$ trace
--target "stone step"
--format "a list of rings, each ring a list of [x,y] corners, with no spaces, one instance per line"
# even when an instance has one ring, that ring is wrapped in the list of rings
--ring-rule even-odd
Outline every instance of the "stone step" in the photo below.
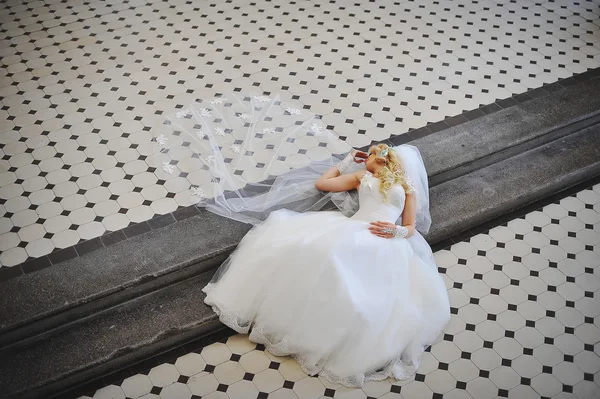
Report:
[[[130,300],[218,266],[248,230],[249,226],[219,217],[205,211],[193,208],[195,216],[56,265],[0,283],[0,287],[5,295],[0,296],[0,348],[7,346],[61,326],[120,303]],[[444,197],[436,197],[437,187],[453,181],[472,172],[596,124],[600,119],[600,87],[600,78],[575,85],[556,94],[532,100],[411,142],[420,149],[429,172],[432,194],[432,212],[435,222],[428,240],[433,244],[468,228],[470,219],[455,225],[444,219],[447,204],[437,203]]]
[[[68,324],[28,341],[0,350],[0,372],[3,376],[0,380],[0,389],[4,398],[47,398],[69,386],[74,386],[138,362],[164,350],[223,328],[210,308],[203,303],[204,294],[201,290],[209,282],[215,270],[211,270],[181,282],[176,283]]]
[[[514,156],[599,123],[600,115],[600,79],[594,79],[584,84],[578,84],[568,89],[555,94],[539,98],[478,118],[474,120],[419,139],[409,143],[417,146],[420,150],[427,168],[431,187]]]
[[[187,341],[194,337],[222,328],[212,311],[203,304],[202,288],[214,273],[214,269],[195,264],[197,275],[103,310],[31,338],[10,345],[0,350],[0,372],[4,376],[0,381],[0,390],[8,397],[48,397],[60,390],[103,375],[142,360],[150,354]],[[431,189],[432,213],[435,223],[430,236],[435,241],[471,228],[505,213],[522,207],[545,196],[557,193],[581,182],[600,176],[600,125],[596,125],[437,185]],[[200,215],[185,221],[189,233],[209,215]],[[151,253],[174,251],[171,256],[176,257],[177,247],[162,246]]]
[[[431,213],[434,222],[426,239],[431,242],[437,242],[514,211],[547,197],[594,178],[600,175],[600,123],[578,132],[491,165],[437,185],[430,190]]]

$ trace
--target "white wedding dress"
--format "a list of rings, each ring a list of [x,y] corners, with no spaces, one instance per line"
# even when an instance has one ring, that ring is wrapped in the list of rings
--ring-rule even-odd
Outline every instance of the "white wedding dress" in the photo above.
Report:
[[[318,212],[298,213],[287,210],[277,210],[250,231],[211,283],[204,288],[207,295],[205,302],[213,308],[222,322],[239,333],[249,333],[252,341],[263,344],[274,355],[292,355],[309,375],[319,374],[330,381],[352,387],[361,386],[366,381],[390,378],[405,379],[415,374],[422,351],[434,341],[450,318],[448,297],[444,282],[437,270],[430,247],[419,233],[408,239],[384,239],[369,233],[369,223],[375,221],[397,222],[404,208],[405,192],[399,184],[391,189],[386,202],[379,190],[379,180],[367,171],[361,182],[359,193],[360,209],[351,219],[338,212]]]

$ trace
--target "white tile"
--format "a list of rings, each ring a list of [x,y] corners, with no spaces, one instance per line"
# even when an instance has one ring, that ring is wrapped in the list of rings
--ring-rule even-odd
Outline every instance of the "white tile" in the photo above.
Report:
[[[293,391],[288,389],[283,388],[269,394],[269,397],[275,399],[299,399],[297,395]]]
[[[532,387],[523,385],[521,385],[514,388],[509,391],[509,398],[530,399],[539,398],[540,396]]]
[[[120,195],[117,201],[122,208],[129,209],[134,208],[142,204],[144,200],[144,198],[140,193],[134,192],[124,194]]]
[[[84,196],[79,194],[75,194],[64,198],[60,201],[61,206],[66,210],[69,211],[73,211],[80,208],[84,207],[87,203],[87,202]]]
[[[37,240],[43,237],[46,233],[45,229],[44,229],[43,225],[39,224],[31,224],[19,230],[18,234],[21,240],[27,242],[32,242]]]
[[[425,384],[413,381],[402,387],[402,398],[409,398],[413,399],[427,397],[431,397],[432,393],[431,389]]]
[[[153,202],[150,206],[155,213],[158,214],[164,214],[172,212],[176,210],[177,208],[177,204],[173,199],[169,198],[163,198],[161,199]]]
[[[260,351],[253,351],[243,355],[239,361],[240,365],[249,373],[256,374],[268,368],[271,362],[271,361],[264,352]]]
[[[521,384],[521,377],[517,374],[515,370],[509,367],[498,367],[490,372],[490,380],[500,389],[509,390]]]
[[[296,361],[292,359],[290,359],[283,362],[280,366],[278,370],[285,380],[296,382],[306,377],[306,373],[304,373]]]
[[[129,219],[133,222],[137,223],[145,221],[151,218],[155,214],[152,208],[148,207],[150,206],[141,205],[128,210],[126,214]]]
[[[181,357],[176,360],[175,365],[181,375],[192,376],[197,374],[203,372],[206,365],[206,363],[200,354],[194,353],[189,353]]]
[[[125,399],[125,395],[122,389],[115,385],[110,385],[97,391],[93,397],[93,399]]]
[[[154,386],[161,387],[165,387],[174,383],[179,378],[180,374],[175,366],[168,363],[166,363],[159,366],[157,366],[151,369],[148,375],[150,379]]]
[[[94,238],[101,236],[105,232],[105,228],[102,223],[94,221],[87,223],[82,225],[77,228],[77,232],[81,238],[86,240]]]
[[[1,235],[0,236],[0,251],[5,251],[14,247],[17,247],[21,240],[18,234],[16,233],[8,232]]]
[[[127,397],[134,398],[138,398],[151,392],[153,386],[151,381],[147,375],[137,374],[124,380],[122,384],[121,383],[121,388]]]
[[[131,220],[124,214],[118,213],[109,215],[102,220],[102,224],[107,231],[115,231],[123,229],[129,226]]]
[[[66,248],[75,245],[79,242],[81,238],[77,232],[78,231],[67,229],[54,234],[52,238],[52,242],[56,248]]]
[[[490,230],[489,234],[492,238],[498,242],[505,243],[507,243],[511,241],[515,238],[515,234],[510,228],[502,226],[498,226]]]
[[[208,365],[209,364],[215,366],[225,362],[230,359],[232,354],[226,344],[219,343],[215,343],[202,349],[201,355]]]
[[[251,342],[246,335],[239,334],[229,337],[226,344],[232,353],[242,355],[252,351],[256,348],[256,344]]]
[[[532,388],[539,394],[545,396],[550,397],[562,391],[562,386],[558,380],[552,375],[548,374],[540,374],[532,379],[531,384]]]
[[[189,399],[193,396],[190,390],[185,384],[179,383],[174,383],[163,388],[160,393],[160,399]]]
[[[256,398],[259,392],[253,383],[249,381],[243,380],[239,381],[228,387],[227,391],[227,395],[228,395],[230,399],[252,399]]]
[[[368,381],[363,385],[362,390],[368,397],[374,398],[378,398],[390,392],[391,390],[391,383],[387,379],[383,381]],[[305,380],[302,380],[294,385],[299,384]],[[423,368],[423,358],[422,363],[421,368]],[[318,388],[316,391],[318,392]]]
[[[563,362],[553,367],[553,375],[563,384],[573,386],[584,380],[584,374],[578,366],[573,363],[567,362]]]
[[[245,374],[245,371],[239,363],[232,361],[227,361],[220,364],[215,368],[214,373],[215,376],[220,383],[230,385],[238,381],[242,380]]]
[[[218,388],[219,384],[216,378],[213,374],[203,374],[201,373],[191,377],[188,381],[187,385],[191,392],[195,395],[204,397],[209,394],[213,392]]]
[[[0,263],[4,266],[14,266],[24,262],[27,258],[27,253],[24,248],[17,247],[13,247],[0,253]]]

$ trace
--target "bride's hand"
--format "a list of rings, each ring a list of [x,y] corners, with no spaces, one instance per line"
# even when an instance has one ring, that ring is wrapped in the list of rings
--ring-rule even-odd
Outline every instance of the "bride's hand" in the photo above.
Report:
[[[353,149],[351,152],[352,155],[355,163],[360,164],[360,163],[364,163],[368,157],[368,154],[362,151],[357,150]]]
[[[369,228],[370,232],[375,235],[382,238],[394,238],[396,234],[387,232],[386,233],[385,229],[390,229],[395,232],[397,226],[391,223],[378,221],[379,222],[373,222],[369,224],[371,225]]]

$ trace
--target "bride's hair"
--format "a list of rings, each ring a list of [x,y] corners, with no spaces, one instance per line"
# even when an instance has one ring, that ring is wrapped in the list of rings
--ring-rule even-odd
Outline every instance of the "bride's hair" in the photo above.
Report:
[[[412,193],[412,188],[408,185],[405,172],[400,159],[398,155],[394,149],[385,144],[373,145],[369,150],[369,154],[374,153],[376,158],[386,163],[384,167],[380,172],[378,176],[381,182],[379,189],[383,196],[384,200],[387,200],[387,193],[394,185],[399,184],[402,186],[407,194]]]

